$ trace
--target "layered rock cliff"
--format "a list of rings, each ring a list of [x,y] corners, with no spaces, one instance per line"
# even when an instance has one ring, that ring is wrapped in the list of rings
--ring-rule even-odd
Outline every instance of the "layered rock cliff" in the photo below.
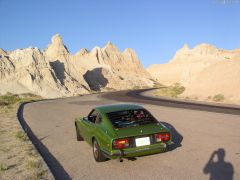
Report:
[[[82,49],[74,55],[70,54],[67,48],[63,43],[62,39],[58,33],[52,38],[51,42],[45,50],[43,51],[37,48],[32,48],[18,49],[11,52],[7,52],[0,48],[0,93],[3,94],[8,92],[15,93],[33,93],[44,97],[51,98],[69,96],[88,93],[93,90],[98,91],[102,91],[112,89],[118,90],[129,89],[136,87],[150,87],[154,84],[148,72],[145,71],[136,54],[132,49],[127,49],[123,52],[120,52],[110,41],[104,48],[95,47],[90,53],[87,49]]]

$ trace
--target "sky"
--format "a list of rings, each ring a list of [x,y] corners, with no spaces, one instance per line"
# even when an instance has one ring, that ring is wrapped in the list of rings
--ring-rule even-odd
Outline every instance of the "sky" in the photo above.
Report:
[[[201,43],[207,43],[212,44],[220,48],[229,49],[240,48],[240,0],[0,0],[0,48],[10,51],[19,48],[25,48],[30,46],[45,49],[50,42],[51,37],[58,32],[61,35],[64,42],[71,54],[75,54],[80,48],[86,48],[90,50],[96,46],[103,47],[109,40],[122,51],[126,48],[133,48],[136,52],[142,63],[146,67],[152,64],[158,64],[165,63],[171,59],[177,50],[181,48],[184,44],[188,44],[191,48]]]

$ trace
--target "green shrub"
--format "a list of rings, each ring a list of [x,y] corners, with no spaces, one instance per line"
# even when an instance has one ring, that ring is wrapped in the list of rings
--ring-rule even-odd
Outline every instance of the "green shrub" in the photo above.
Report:
[[[185,87],[184,87],[180,84],[178,83],[174,83],[176,84],[167,87],[163,87],[156,92],[155,95],[159,96],[174,97],[174,98],[179,97],[177,96],[181,94],[185,91]]]
[[[225,99],[224,95],[220,94],[218,94],[214,96],[213,99],[214,101],[219,102],[223,101]]]
[[[0,164],[0,171],[4,171],[8,170],[8,166],[4,165],[5,164]]]
[[[16,138],[21,140],[22,141],[27,141],[28,139],[28,137],[26,133],[21,130],[19,131],[15,134],[15,136]]]
[[[5,109],[3,108],[7,109],[11,109],[14,108],[20,104],[21,103],[26,101],[30,101],[34,100],[41,99],[41,97],[33,94],[27,93],[18,95],[10,93],[7,93],[7,94],[0,96],[0,108]]]

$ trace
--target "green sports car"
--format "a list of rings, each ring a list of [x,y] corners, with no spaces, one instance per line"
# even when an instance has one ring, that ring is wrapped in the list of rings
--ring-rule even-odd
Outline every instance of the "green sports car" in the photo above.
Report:
[[[117,104],[113,105],[98,106],[91,111],[87,117],[80,117],[75,119],[75,123],[77,139],[79,141],[84,140],[90,144],[93,148],[93,153],[94,157],[97,162],[105,161],[107,159],[126,158],[141,156],[162,152],[166,150],[168,146],[172,144],[172,136],[170,130],[158,121],[145,109],[141,106],[133,104]]]

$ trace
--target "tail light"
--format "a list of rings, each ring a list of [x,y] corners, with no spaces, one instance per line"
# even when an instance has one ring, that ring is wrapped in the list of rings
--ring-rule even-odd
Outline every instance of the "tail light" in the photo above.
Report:
[[[123,139],[117,139],[113,141],[113,148],[116,149],[121,149],[129,147],[129,139],[125,138]]]
[[[161,133],[155,134],[155,138],[157,142],[163,142],[161,141],[165,142],[163,141],[169,141],[170,139],[170,133],[166,132],[165,133]]]

